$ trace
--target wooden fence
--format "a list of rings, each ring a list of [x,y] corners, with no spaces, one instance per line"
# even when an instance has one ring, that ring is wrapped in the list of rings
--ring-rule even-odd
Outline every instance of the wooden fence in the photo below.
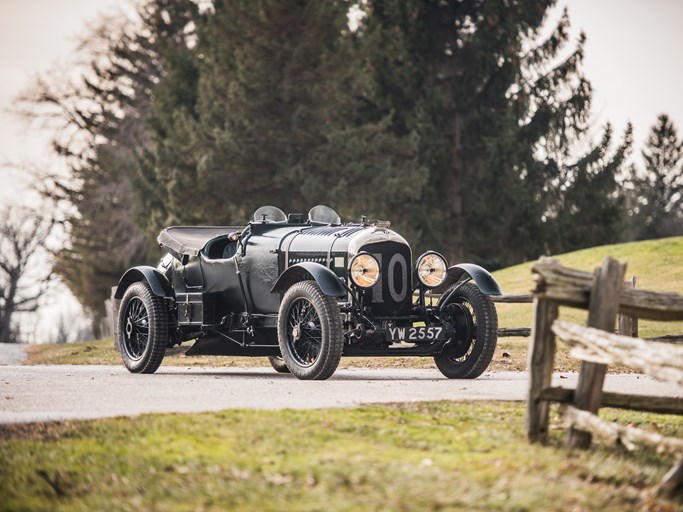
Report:
[[[683,320],[683,296],[672,293],[658,293],[634,288],[634,282],[624,284],[625,265],[608,257],[594,274],[564,267],[554,260],[543,259],[532,268],[535,283],[534,298],[534,316],[529,354],[529,391],[527,403],[526,428],[528,439],[532,442],[543,441],[547,438],[550,402],[562,402],[563,425],[568,428],[568,445],[573,448],[589,448],[593,434],[617,440],[629,449],[639,445],[649,445],[678,454],[683,453],[683,440],[664,438],[660,435],[604,422],[596,416],[601,406],[683,415],[683,398],[641,396],[602,392],[607,364],[625,364],[663,380],[683,386],[683,348],[670,344],[612,334],[619,313],[623,313],[619,322],[620,332],[632,335],[637,329],[637,318],[667,321]],[[551,387],[556,345],[556,336],[573,346],[572,355],[582,360],[576,390]],[[667,474],[659,489],[660,493],[673,495],[682,491],[683,484],[683,458]],[[588,310],[588,328],[557,320],[559,306],[569,306]]]
[[[533,294],[503,294],[505,295],[494,296],[490,296],[494,303],[532,303],[534,298]],[[498,337],[529,337],[531,333],[531,327],[506,327],[498,329]]]

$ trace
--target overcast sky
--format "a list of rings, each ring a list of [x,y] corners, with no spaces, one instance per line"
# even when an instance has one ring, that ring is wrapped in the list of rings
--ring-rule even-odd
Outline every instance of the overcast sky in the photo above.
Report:
[[[38,74],[52,68],[67,68],[66,64],[72,59],[79,40],[87,30],[88,23],[102,15],[118,11],[124,2],[113,0],[0,0],[0,204],[22,202],[34,200],[30,190],[30,179],[22,172],[12,169],[14,165],[43,168],[47,166],[56,165],[55,160],[51,158],[47,136],[34,129],[29,129],[11,111],[14,97]]]
[[[584,69],[594,88],[593,113],[600,122],[611,121],[617,130],[621,133],[629,120],[633,121],[635,142],[639,145],[646,139],[648,130],[660,113],[667,113],[672,117],[679,131],[679,137],[683,132],[683,96],[680,89],[683,84],[683,59],[680,54],[683,49],[683,0],[569,0],[560,4],[568,6],[570,19],[575,30],[583,30],[587,36],[584,64]]]

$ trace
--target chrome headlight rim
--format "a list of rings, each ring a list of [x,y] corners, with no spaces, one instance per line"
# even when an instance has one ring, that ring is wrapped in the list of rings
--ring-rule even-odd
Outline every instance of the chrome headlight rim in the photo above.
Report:
[[[429,288],[435,288],[441,286],[446,280],[448,273],[448,263],[445,257],[436,251],[427,251],[418,258],[415,266],[417,279],[422,286]],[[423,270],[422,265],[426,263],[428,257],[432,258],[436,257],[442,264],[442,274],[441,278],[438,282],[433,280],[426,282],[423,277],[421,270]],[[428,275],[432,277],[436,277],[434,274],[438,272],[434,267],[430,267]]]
[[[369,289],[376,285],[379,281],[381,269],[378,259],[370,253],[364,252],[360,252],[354,256],[349,262],[348,268],[349,280],[355,286],[361,289]],[[360,282],[356,279],[362,276],[372,281],[372,282],[367,283]],[[359,269],[354,267],[354,264],[360,264],[360,268],[364,272],[358,273]]]

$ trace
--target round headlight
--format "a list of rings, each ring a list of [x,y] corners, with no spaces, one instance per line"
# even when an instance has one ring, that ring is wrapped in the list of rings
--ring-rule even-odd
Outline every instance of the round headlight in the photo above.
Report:
[[[379,263],[376,258],[369,254],[365,253],[360,253],[351,260],[349,267],[350,276],[355,285],[362,288],[368,288],[377,283],[380,273]]]
[[[447,271],[448,267],[445,258],[436,252],[428,252],[419,257],[417,264],[417,275],[420,282],[424,285],[430,288],[437,287],[443,283],[447,275]]]

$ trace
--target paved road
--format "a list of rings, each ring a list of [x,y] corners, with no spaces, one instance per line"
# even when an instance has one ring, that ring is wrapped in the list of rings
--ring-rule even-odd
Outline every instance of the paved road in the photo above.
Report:
[[[270,368],[195,368],[163,367],[154,375],[131,375],[122,366],[0,366],[0,424],[8,423],[125,416],[156,412],[194,412],[241,408],[272,409],[293,408],[300,409],[355,406],[360,404],[436,400],[523,400],[527,389],[526,373],[510,372],[488,372],[475,380],[462,381],[445,379],[437,370],[399,369],[341,369],[328,381],[299,381],[289,375],[276,373]],[[665,396],[681,396],[676,387],[641,375],[607,375],[606,390]],[[554,385],[569,387],[576,384],[576,374],[568,373],[555,375]]]
[[[25,345],[21,344],[5,343],[0,343],[0,366],[5,365],[20,365],[26,358]]]

